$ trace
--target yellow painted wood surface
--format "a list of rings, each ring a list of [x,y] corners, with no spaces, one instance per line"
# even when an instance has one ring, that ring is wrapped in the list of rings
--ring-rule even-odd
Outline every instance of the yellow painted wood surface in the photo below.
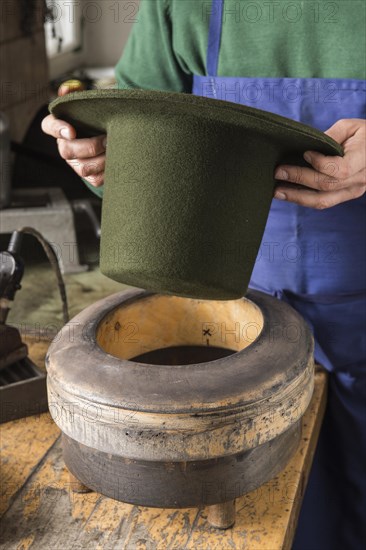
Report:
[[[47,412],[39,415],[28,417],[0,425],[0,516],[4,514],[19,491],[42,461],[49,450],[60,436],[60,431]],[[50,342],[35,340],[25,337],[23,341],[31,351],[32,360],[44,371],[44,357]]]
[[[1,523],[1,547],[7,550],[32,548],[73,549],[181,550],[185,549],[206,550],[288,550],[291,546],[300,507],[318,437],[326,399],[326,375],[322,372],[317,372],[314,395],[303,421],[303,434],[300,447],[285,469],[275,478],[256,490],[236,500],[236,522],[233,528],[221,532],[209,526],[205,509],[153,509],[121,503],[94,493],[76,494],[71,491],[69,476],[63,463],[61,445],[58,439],[59,431],[47,414],[8,423],[0,427],[2,468],[1,477],[3,492],[1,496],[1,508],[3,512]],[[45,342],[34,347],[34,360],[40,361],[48,346]],[[29,351],[32,357],[32,344]]]

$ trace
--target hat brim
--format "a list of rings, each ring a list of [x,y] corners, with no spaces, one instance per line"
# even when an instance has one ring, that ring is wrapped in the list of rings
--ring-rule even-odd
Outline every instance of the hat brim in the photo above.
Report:
[[[93,135],[97,132],[107,132],[109,124],[115,117],[125,113],[143,115],[159,112],[163,115],[187,115],[224,124],[228,124],[243,127],[246,132],[246,138],[250,134],[261,135],[278,143],[278,147],[290,153],[296,151],[302,154],[306,150],[316,150],[328,155],[343,155],[342,146],[322,132],[302,123],[262,110],[221,100],[210,99],[183,93],[124,89],[125,90],[109,89],[107,90],[93,90],[72,93],[54,100],[50,106],[50,112],[58,118],[63,119],[72,124],[84,135]]]

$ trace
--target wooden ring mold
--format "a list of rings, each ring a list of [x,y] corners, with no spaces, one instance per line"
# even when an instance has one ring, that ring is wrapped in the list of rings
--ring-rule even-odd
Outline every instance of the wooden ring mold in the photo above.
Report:
[[[65,326],[52,343],[47,356],[49,406],[51,414],[63,433],[64,459],[69,471],[86,487],[121,501],[145,506],[172,507],[209,506],[209,522],[224,529],[234,523],[234,515],[232,501],[269,480],[283,468],[298,446],[301,434],[301,419],[311,399],[314,383],[313,340],[310,330],[300,315],[287,304],[257,291],[250,291],[244,299],[225,301],[199,300],[151,293],[136,289],[112,295],[88,307]]]

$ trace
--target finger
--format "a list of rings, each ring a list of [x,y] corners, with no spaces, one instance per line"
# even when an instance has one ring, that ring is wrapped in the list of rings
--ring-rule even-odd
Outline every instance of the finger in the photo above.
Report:
[[[61,157],[66,160],[81,159],[91,159],[105,152],[106,148],[106,135],[103,135],[93,138],[70,140],[58,139],[58,147]]]
[[[360,143],[357,147],[349,148],[344,157],[334,156],[326,156],[314,151],[307,151],[304,155],[305,160],[317,171],[336,179],[340,180],[344,180],[350,177],[364,168],[365,162],[364,144]]]
[[[348,119],[339,121],[329,129],[326,133],[343,145],[344,153],[344,157],[336,156],[326,156],[314,151],[305,151],[304,156],[305,160],[310,164],[318,171],[339,179],[345,179],[364,168],[366,163],[365,137],[366,125],[366,121],[358,119]]]
[[[96,157],[88,159],[74,159],[66,161],[80,177],[85,178],[91,176],[96,175],[104,171],[105,167],[105,153]]]
[[[304,153],[304,158],[316,171],[335,179],[344,179],[349,176],[348,171],[344,170],[348,164],[348,159],[346,162],[343,157],[337,156],[327,156],[317,152],[313,151],[308,151]]]
[[[347,179],[341,180],[336,179],[316,171],[310,168],[287,165],[282,165],[276,169],[275,175],[275,179],[293,183],[321,191],[335,191],[364,181],[364,169]]]
[[[72,139],[76,138],[76,131],[71,125],[64,121],[57,119],[52,115],[48,115],[48,116],[44,118],[41,125],[43,132],[56,138]]]
[[[274,196],[277,199],[295,203],[302,206],[309,207],[321,210],[335,206],[341,203],[361,197],[365,192],[365,185],[361,184],[357,184],[351,187],[335,191],[329,192],[316,191],[311,189],[306,189],[293,187],[281,187],[276,189]]]
[[[342,144],[348,139],[354,135],[360,128],[360,119],[343,119],[339,120],[327,130],[324,133],[333,139],[340,144]]]
[[[104,183],[104,172],[101,172],[101,173],[85,178],[84,179],[93,186],[95,187],[99,187],[103,185]]]

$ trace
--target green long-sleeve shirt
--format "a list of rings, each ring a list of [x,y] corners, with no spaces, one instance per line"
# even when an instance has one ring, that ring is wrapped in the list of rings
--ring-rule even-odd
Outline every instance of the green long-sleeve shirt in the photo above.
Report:
[[[224,0],[223,19],[218,71],[219,76],[263,77],[336,78],[364,79],[366,74],[366,45],[365,40],[366,18],[366,2],[362,0],[259,0]],[[116,68],[117,82],[122,87],[130,87],[191,92],[193,74],[205,75],[209,19],[212,1],[202,0],[141,0],[135,23],[123,54]]]
[[[267,77],[334,78],[365,79],[366,75],[366,2],[361,0],[225,0],[223,8],[223,20],[218,69],[218,76]],[[121,58],[116,67],[117,85],[122,88],[127,87],[185,92],[191,92],[193,74],[205,75],[209,20],[212,0],[141,0],[139,9],[135,15],[135,22]],[[92,188],[100,197],[103,190]]]

